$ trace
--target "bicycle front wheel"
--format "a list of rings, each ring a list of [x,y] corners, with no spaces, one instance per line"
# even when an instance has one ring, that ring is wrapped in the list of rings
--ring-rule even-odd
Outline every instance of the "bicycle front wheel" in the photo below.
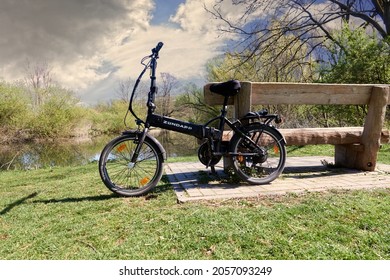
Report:
[[[232,138],[230,150],[232,154],[233,168],[237,175],[243,180],[251,184],[266,184],[274,180],[283,172],[285,164],[286,156],[285,142],[281,134],[274,128],[261,124],[253,124],[244,128],[244,133],[248,138],[237,134]]]
[[[162,177],[163,169],[163,154],[159,146],[151,138],[146,137],[143,143],[135,163],[131,162],[133,155],[138,143],[136,134],[130,134],[116,138],[106,145],[102,152],[99,162],[99,172],[102,180],[106,186],[115,193],[125,196],[139,196],[145,194],[155,187]]]

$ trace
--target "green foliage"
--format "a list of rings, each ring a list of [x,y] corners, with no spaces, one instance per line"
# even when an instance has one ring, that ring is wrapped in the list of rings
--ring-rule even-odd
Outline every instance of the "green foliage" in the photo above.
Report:
[[[128,108],[127,102],[116,100],[106,104],[100,104],[94,108],[88,108],[77,105],[79,101],[75,96],[73,92],[58,86],[51,86],[44,89],[44,93],[44,98],[41,98],[39,104],[35,102],[37,91],[43,91],[41,88],[32,90],[24,85],[6,83],[0,81],[0,131],[2,131],[0,142],[14,142],[28,140],[35,138],[65,138],[76,136],[79,130],[84,134],[90,129],[98,134],[104,134],[117,133],[122,131],[126,128],[123,121]],[[140,102],[134,106],[140,117],[144,117],[146,110]],[[126,124],[131,127],[135,127],[135,123],[129,119]]]
[[[127,103],[120,101],[112,101],[114,102],[104,104],[100,104],[95,108],[95,112],[93,116],[93,125],[92,129],[97,132],[102,133],[116,133],[124,130],[125,126],[124,125],[124,117],[127,110]]]
[[[64,137],[69,136],[76,125],[85,115],[81,108],[76,106],[78,100],[73,97],[71,92],[65,90],[60,88],[51,88],[49,96],[43,104],[38,109],[34,114],[27,126],[33,135],[40,137]]]
[[[74,97],[73,92],[57,86],[47,88],[44,101],[38,106],[33,106],[30,92],[24,85],[10,84],[1,81],[0,86],[0,130],[6,131],[6,135],[2,135],[2,141],[21,141],[33,138],[43,138],[68,137],[72,135],[74,129],[78,127],[89,116],[89,110],[81,107],[77,105],[78,99]]]
[[[136,127],[135,120],[131,114],[128,114],[126,120],[126,126],[124,120],[126,113],[128,110],[128,103],[121,100],[115,100],[108,103],[101,103],[95,107],[92,119],[93,121],[93,125],[92,130],[98,133],[108,134],[113,133],[118,133],[127,129]],[[133,104],[133,108],[138,117],[144,120],[146,113],[146,106],[142,105],[141,103]]]
[[[320,82],[329,83],[360,84],[390,84],[390,43],[389,39],[380,40],[375,34],[369,36],[364,28],[353,29],[346,23],[342,30],[335,35],[338,43],[334,42],[329,48],[331,54],[330,59],[320,70]],[[325,126],[344,125],[362,125],[362,121],[367,113],[367,106],[317,106],[315,110],[319,116],[327,116]]]
[[[327,63],[321,70],[321,81],[332,83],[345,83],[368,84],[390,84],[390,50],[389,39],[381,40],[375,35],[367,35],[365,29],[361,28],[353,30],[346,23],[343,28],[336,36],[338,42],[330,46],[331,59]]]
[[[363,28],[353,30],[346,24],[345,27],[334,36],[338,40],[328,47],[330,52],[329,60],[314,72],[313,68],[318,65],[312,61],[304,61],[305,44],[299,47],[300,42],[289,36],[280,37],[277,43],[267,50],[262,50],[262,56],[258,57],[243,53],[232,53],[208,63],[208,81],[222,81],[230,79],[246,80],[262,82],[312,82],[370,84],[390,84],[390,39],[381,40],[374,35],[369,36]],[[283,127],[309,127],[362,126],[367,110],[367,106],[331,105],[263,105],[261,106],[254,106],[253,111],[266,107],[268,111],[280,114],[284,119]],[[288,53],[296,59],[302,57],[301,61],[290,59]],[[390,111],[386,116],[390,118]],[[316,75],[321,78],[315,79]],[[271,64],[267,63],[272,60]]]
[[[19,126],[24,123],[32,106],[28,106],[28,99],[24,92],[23,88],[12,85],[5,82],[0,82],[0,128],[14,128]]]

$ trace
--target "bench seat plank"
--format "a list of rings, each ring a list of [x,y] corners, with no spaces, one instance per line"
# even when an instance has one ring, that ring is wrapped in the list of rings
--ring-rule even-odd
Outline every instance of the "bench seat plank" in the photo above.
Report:
[[[328,144],[335,145],[356,144],[361,143],[361,138],[363,131],[363,127],[332,127],[330,128],[305,128],[283,129],[279,129],[279,130],[285,138],[288,145],[293,145],[300,146],[307,145]],[[381,139],[381,143],[390,143],[390,132],[387,130],[382,130]],[[229,131],[224,131],[223,137],[223,141],[229,141],[231,137],[232,133]]]

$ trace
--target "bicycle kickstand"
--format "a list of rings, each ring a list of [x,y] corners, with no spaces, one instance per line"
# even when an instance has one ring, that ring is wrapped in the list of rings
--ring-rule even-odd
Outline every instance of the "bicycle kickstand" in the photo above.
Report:
[[[217,176],[217,174],[215,170],[215,166],[213,165],[210,166],[211,170],[211,173],[216,176]]]

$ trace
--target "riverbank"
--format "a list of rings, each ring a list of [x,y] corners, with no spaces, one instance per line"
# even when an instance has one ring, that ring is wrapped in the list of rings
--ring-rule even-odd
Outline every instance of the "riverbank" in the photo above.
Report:
[[[43,139],[37,138],[27,141],[19,141],[0,144],[0,170],[13,170],[17,169],[26,170],[48,167],[61,166],[74,166],[86,164],[92,161],[97,161],[105,145],[115,137],[119,136],[120,133],[105,135],[94,136],[65,138],[55,138]],[[152,131],[154,137],[163,144],[169,158],[175,158],[185,156],[193,156],[197,154],[198,143],[194,137],[167,131],[157,131]]]
[[[73,141],[82,142],[88,141],[94,137],[102,135],[104,133],[92,130],[92,123],[87,121],[82,121],[67,133],[59,133],[51,135],[41,135],[30,129],[26,129],[0,128],[0,145],[13,144],[17,144],[33,142],[37,143],[58,141],[59,142]]]

